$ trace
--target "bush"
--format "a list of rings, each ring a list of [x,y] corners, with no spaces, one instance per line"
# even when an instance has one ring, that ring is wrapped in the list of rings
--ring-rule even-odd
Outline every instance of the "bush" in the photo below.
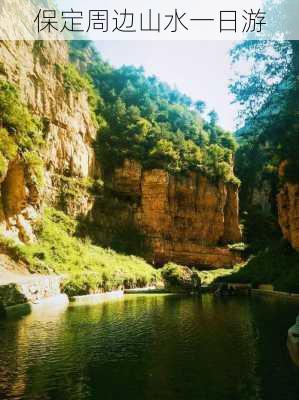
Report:
[[[279,245],[272,247],[260,252],[256,255],[251,257],[245,265],[237,272],[223,278],[219,278],[219,281],[243,283],[251,283],[255,287],[261,284],[272,284],[275,290],[299,293],[299,253],[292,249],[287,242],[282,241]]]
[[[63,290],[69,297],[81,295],[86,295],[92,293],[97,293],[103,291],[103,279],[101,274],[95,273],[85,273],[73,274],[63,282]]]
[[[8,160],[12,160],[16,157],[18,148],[13,137],[10,136],[8,132],[5,128],[1,128],[3,129],[0,129],[0,153]]]
[[[4,176],[7,170],[8,162],[14,159],[18,155],[23,158],[27,166],[30,177],[39,187],[43,186],[43,162],[37,152],[44,143],[41,122],[36,118],[32,116],[25,105],[21,101],[19,92],[15,86],[9,82],[0,80],[0,121],[6,127],[0,129],[0,176]]]
[[[36,152],[28,152],[28,151],[24,153],[23,157],[27,167],[28,172],[30,176],[30,178],[37,187],[42,189],[44,185],[44,166],[43,161],[40,157]]]
[[[64,65],[56,64],[56,70],[57,74],[62,76],[63,82],[64,87],[66,91],[73,91],[78,93],[84,91],[86,92],[88,97],[88,101],[93,121],[98,128],[103,128],[106,126],[106,122],[101,115],[96,115],[95,111],[99,106],[101,102],[101,98],[94,88],[92,82],[90,78],[87,74],[82,75],[74,64],[68,64]]]
[[[231,276],[232,274],[237,272],[242,266],[239,264],[240,265],[235,265],[233,269],[230,269],[218,268],[214,270],[200,271],[198,273],[200,277],[202,285],[213,285],[213,283],[223,277],[227,276]]]
[[[5,176],[7,171],[8,165],[8,160],[4,157],[2,153],[0,151],[0,178],[6,177]]]
[[[0,117],[4,126],[14,128],[16,132],[16,142],[22,141],[22,135],[31,132],[35,133],[41,128],[39,120],[33,117],[30,113],[28,109],[21,100],[19,92],[17,88],[11,83],[5,80],[0,80]]]
[[[88,81],[83,77],[80,74],[76,67],[72,64],[66,64],[68,65],[58,66],[58,70],[62,72],[63,79],[64,83],[64,86],[66,90],[73,90],[77,92],[83,91],[83,90],[87,89],[88,85]]]
[[[170,290],[179,291],[186,291],[188,292],[200,288],[201,284],[200,274],[195,270],[192,271],[190,268],[172,263],[167,263],[161,270],[161,275],[165,282],[165,286]]]

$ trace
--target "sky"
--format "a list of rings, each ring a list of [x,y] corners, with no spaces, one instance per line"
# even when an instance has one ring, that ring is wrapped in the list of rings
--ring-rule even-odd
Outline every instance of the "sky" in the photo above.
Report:
[[[147,75],[155,75],[161,80],[171,85],[176,87],[194,100],[202,100],[206,102],[208,110],[215,109],[219,116],[219,125],[228,130],[233,131],[235,126],[234,121],[237,111],[237,106],[231,104],[233,98],[228,89],[229,81],[232,76],[230,61],[229,51],[233,46],[235,42],[227,41],[131,41],[106,41],[96,42],[96,46],[101,53],[104,59],[109,60],[112,65],[118,67],[124,64],[138,66],[143,66]]]

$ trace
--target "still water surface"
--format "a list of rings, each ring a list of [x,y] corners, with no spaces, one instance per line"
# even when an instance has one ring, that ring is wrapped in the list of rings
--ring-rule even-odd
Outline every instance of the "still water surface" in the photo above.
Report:
[[[31,314],[22,318],[0,322],[0,398],[8,400],[26,399],[31,400],[101,400],[113,399],[164,400],[299,400],[299,368],[292,364],[286,346],[286,333],[299,311],[299,304],[270,298],[238,298],[218,299],[211,296],[191,297],[156,295],[128,295],[123,299],[90,306],[80,306]]]

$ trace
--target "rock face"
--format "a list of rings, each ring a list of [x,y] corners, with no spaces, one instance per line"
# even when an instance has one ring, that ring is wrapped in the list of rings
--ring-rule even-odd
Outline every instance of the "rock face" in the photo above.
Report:
[[[94,152],[91,145],[95,139],[96,131],[88,105],[88,97],[86,92],[76,92],[65,89],[62,75],[57,67],[69,63],[67,43],[54,41],[44,42],[37,48],[37,42],[9,42],[1,41],[0,46],[0,61],[3,65],[1,74],[17,85],[20,89],[24,100],[34,114],[41,117],[48,122],[48,128],[46,160],[46,164],[51,171],[62,174],[67,172],[71,176],[86,177],[94,172],[95,159]]]
[[[280,192],[277,197],[278,210],[279,218],[279,223],[281,227],[284,238],[287,239],[295,250],[299,251],[299,185],[295,184],[287,183]]]
[[[17,159],[12,162],[9,165],[6,176],[1,186],[1,203],[2,215],[0,215],[0,221],[3,230],[7,237],[26,242],[34,242],[35,238],[32,227],[38,219],[38,215],[37,211],[39,208],[41,200],[38,190],[27,178],[26,171],[26,167],[21,159]]]
[[[46,147],[43,151],[46,171],[46,183],[45,193],[40,193],[36,187],[28,179],[24,166],[20,160],[16,160],[10,163],[6,176],[2,177],[0,183],[2,202],[0,209],[0,223],[7,235],[22,240],[33,241],[32,225],[33,209],[38,210],[44,198],[53,205],[59,203],[62,191],[59,178],[64,176],[82,179],[96,176],[95,159],[93,144],[96,134],[96,129],[89,109],[87,92],[77,92],[65,89],[64,82],[60,67],[68,63],[68,48],[65,42],[52,41],[46,42],[0,41],[0,61],[1,67],[0,78],[7,79],[19,88],[24,102],[33,114],[42,118],[47,128]],[[68,199],[66,208],[74,209],[74,214],[85,214],[91,207],[90,200],[82,195],[82,199],[77,196],[73,205],[73,199]]]
[[[189,173],[186,177],[173,176],[163,170],[156,169],[143,171],[138,162],[127,160],[122,167],[115,170],[111,180],[111,189],[115,196],[123,199],[123,208],[117,212],[120,222],[128,225],[132,224],[143,233],[150,248],[147,258],[157,264],[161,264],[170,261],[187,265],[216,267],[229,266],[239,261],[238,257],[227,249],[219,246],[229,243],[241,241],[238,211],[238,190],[232,185],[226,185],[222,182],[212,183],[205,177],[196,173]],[[102,215],[97,215],[96,219],[101,219]]]
[[[96,162],[93,146],[96,135],[96,128],[89,108],[87,92],[65,88],[63,68],[68,62],[68,48],[66,42],[9,42],[1,41],[0,46],[0,79],[8,79],[19,88],[24,102],[33,114],[42,118],[47,130],[46,135],[46,147],[42,150],[45,167],[46,185],[42,192],[29,178],[21,157],[11,161],[5,174],[0,180],[0,223],[6,235],[25,242],[34,242],[34,224],[38,220],[40,208],[45,203],[57,206],[73,216],[88,215],[95,220],[95,226],[102,226],[103,237],[110,238],[120,226],[119,241],[126,241],[126,233],[131,226],[143,235],[149,249],[144,252],[148,260],[160,264],[171,260],[180,263],[188,265],[220,267],[229,266],[239,260],[237,256],[221,246],[227,243],[240,241],[241,236],[238,224],[238,193],[236,188],[223,182],[213,183],[203,176],[192,172],[184,177],[175,177],[162,170],[143,170],[137,162],[127,160],[122,167],[113,172],[105,184],[110,189],[110,198],[104,196],[94,204],[94,198],[84,186],[86,180],[100,178],[100,169]],[[111,204],[115,206],[112,211]]]
[[[40,276],[36,275],[23,280],[16,283],[11,283],[4,285],[0,285],[0,304],[2,304],[6,307],[22,304],[30,302],[34,304],[39,302],[40,300],[53,297],[61,294],[60,286],[62,278],[58,276]]]
[[[266,180],[263,180],[258,187],[255,187],[252,192],[251,205],[253,206],[257,206],[266,212],[271,212],[271,210],[272,206],[271,201],[274,197],[275,200],[275,195],[273,196],[270,182]]]

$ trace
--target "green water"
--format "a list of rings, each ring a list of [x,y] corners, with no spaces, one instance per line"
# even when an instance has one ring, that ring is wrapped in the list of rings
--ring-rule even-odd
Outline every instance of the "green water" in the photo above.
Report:
[[[291,361],[286,346],[286,333],[299,311],[299,304],[270,298],[240,298],[218,299],[208,295],[200,297],[187,297],[156,295],[129,295],[123,299],[92,306],[79,306],[62,310],[43,311],[20,318],[0,322],[0,398],[10,400],[24,399],[35,400],[82,400],[131,399],[166,400],[170,399],[225,400],[299,400],[299,370]]]

